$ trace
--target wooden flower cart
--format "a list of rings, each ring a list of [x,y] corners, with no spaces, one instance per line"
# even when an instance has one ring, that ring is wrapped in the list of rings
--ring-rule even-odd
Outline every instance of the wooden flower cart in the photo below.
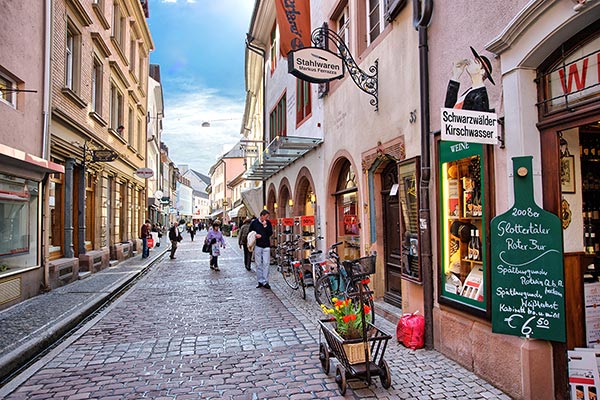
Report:
[[[335,378],[342,396],[345,395],[348,379],[362,380],[370,386],[372,376],[379,376],[383,387],[387,389],[391,386],[391,375],[389,367],[384,358],[387,343],[391,336],[385,333],[370,323],[367,323],[367,330],[363,338],[348,340],[341,337],[335,330],[335,320],[323,319],[319,321],[321,329],[320,333],[319,356],[322,368],[327,375],[330,370],[330,358],[335,357],[338,361]],[[325,336],[325,342],[321,341],[321,336]]]

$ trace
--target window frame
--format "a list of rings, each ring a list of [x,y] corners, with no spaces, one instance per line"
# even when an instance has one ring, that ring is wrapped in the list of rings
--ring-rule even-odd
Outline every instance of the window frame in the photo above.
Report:
[[[102,97],[103,81],[103,65],[99,58],[94,55],[92,63],[91,88],[91,102],[90,100],[91,107],[91,111],[99,115],[103,114],[102,113],[102,103],[103,95]]]
[[[310,82],[305,81],[300,79],[296,79],[296,122],[297,126],[299,125],[311,116],[312,112],[312,100],[311,87]]]
[[[351,40],[351,21],[350,17],[349,6],[346,2],[340,9],[339,13],[334,14],[333,19],[335,23],[335,30],[338,36],[342,38],[348,49],[350,49]],[[341,23],[340,20],[344,17],[345,22]],[[343,28],[343,35],[341,32]]]
[[[17,108],[17,98],[16,91],[18,87],[16,82],[5,74],[0,71],[0,82],[2,81],[6,82],[4,83],[5,89],[1,89],[2,86],[0,86],[0,102],[4,103],[10,106],[15,109]]]
[[[116,132],[118,127],[123,124],[123,116],[124,108],[123,110],[124,103],[123,98],[123,94],[115,83],[111,81],[110,100],[110,128]],[[120,134],[117,135],[121,138]]]
[[[365,6],[366,16],[365,22],[367,43],[367,47],[371,45],[381,34],[385,28],[386,24],[385,13],[385,0],[365,0]],[[371,16],[374,12],[371,8],[372,2],[377,2],[377,15],[378,17],[376,25],[380,28],[375,32],[372,30],[374,29],[371,25]]]
[[[269,115],[269,141],[272,141],[275,137],[280,136],[280,137],[287,136],[287,118],[286,113],[287,109],[286,104],[286,93],[284,93],[274,107]]]

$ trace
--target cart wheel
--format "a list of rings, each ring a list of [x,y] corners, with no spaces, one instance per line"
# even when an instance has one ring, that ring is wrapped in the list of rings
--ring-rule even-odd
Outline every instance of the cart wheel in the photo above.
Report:
[[[323,370],[326,375],[329,374],[330,368],[330,362],[329,351],[326,344],[325,343],[321,343],[319,349],[319,357],[321,364]]]
[[[380,377],[383,388],[388,389],[391,385],[391,374],[390,369],[386,361],[382,359],[380,366]]]
[[[338,364],[336,369],[336,373],[335,380],[338,385],[340,392],[341,395],[344,396],[346,392],[347,386],[346,376],[346,372],[344,367]]]

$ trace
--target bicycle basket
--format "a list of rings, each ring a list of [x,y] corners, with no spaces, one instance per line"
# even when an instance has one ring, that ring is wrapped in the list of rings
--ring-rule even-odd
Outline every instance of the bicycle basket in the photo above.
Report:
[[[376,261],[376,255],[364,257],[357,259],[353,260],[348,263],[350,268],[350,273],[353,275],[370,275],[375,273]]]

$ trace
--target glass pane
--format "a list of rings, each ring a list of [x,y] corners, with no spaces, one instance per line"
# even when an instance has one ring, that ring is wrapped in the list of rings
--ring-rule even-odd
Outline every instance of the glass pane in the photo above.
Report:
[[[486,261],[486,240],[484,208],[484,185],[481,165],[482,155],[482,145],[458,144],[463,150],[453,154],[457,147],[445,156],[442,151],[441,178],[441,239],[442,249],[441,280],[443,296],[478,308],[485,309],[486,300],[485,285],[486,273],[485,269]],[[442,147],[456,145],[456,143],[442,142]]]

